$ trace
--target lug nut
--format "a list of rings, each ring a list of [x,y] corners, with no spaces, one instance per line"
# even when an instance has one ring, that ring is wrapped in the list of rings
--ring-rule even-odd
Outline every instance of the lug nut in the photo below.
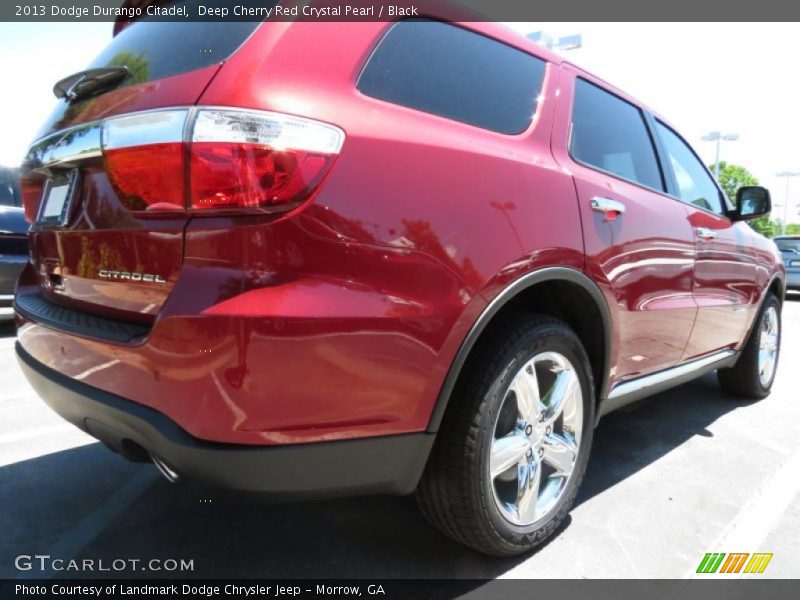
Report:
[[[550,426],[549,425],[546,429],[546,435],[550,435],[552,430]]]
[[[539,456],[539,457],[543,457],[544,453],[544,448],[542,447],[540,447],[538,452]]]
[[[530,436],[531,435],[533,430],[531,425],[527,425],[525,429],[525,434],[526,436]]]

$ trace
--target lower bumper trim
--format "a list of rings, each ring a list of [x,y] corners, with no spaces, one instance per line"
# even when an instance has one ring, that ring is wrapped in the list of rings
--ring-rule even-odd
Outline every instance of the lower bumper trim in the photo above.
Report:
[[[434,434],[416,433],[338,441],[278,446],[257,446],[217,443],[194,438],[165,415],[153,409],[71,379],[38,362],[17,341],[16,350],[22,370],[36,391],[51,408],[65,419],[124,455],[130,455],[132,445],[166,462],[178,476],[233,490],[264,493],[280,498],[332,497],[368,494],[408,495],[416,488],[435,438]]]

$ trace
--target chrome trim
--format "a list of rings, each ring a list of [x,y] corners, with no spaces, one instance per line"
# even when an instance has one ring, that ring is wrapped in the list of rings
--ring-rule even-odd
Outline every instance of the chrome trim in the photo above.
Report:
[[[31,170],[67,165],[82,160],[102,155],[102,143],[104,124],[113,120],[144,116],[155,113],[185,111],[188,115],[194,107],[184,106],[176,106],[119,114],[70,127],[52,133],[37,139],[31,145],[23,162],[24,169]],[[183,141],[186,135],[183,128],[177,141]]]
[[[704,241],[709,241],[717,237],[718,233],[711,229],[703,227],[697,227],[695,230],[697,236]]]
[[[734,350],[728,349],[676,366],[615,385],[607,396],[600,404],[598,412],[598,419],[602,416],[638,400],[689,381],[717,368],[731,367],[739,355]]]
[[[590,205],[593,211],[604,214],[611,212],[622,214],[624,213],[626,209],[625,205],[621,202],[608,198],[595,196],[591,198]]]
[[[102,148],[122,148],[140,144],[187,141],[192,138],[197,111],[226,111],[292,120],[321,125],[336,131],[339,135],[338,154],[346,138],[345,132],[337,126],[327,122],[289,113],[280,113],[240,107],[210,105],[206,106],[174,106],[120,114],[70,127],[47,135],[34,141],[31,145],[23,162],[23,168],[27,171],[53,167],[66,167],[85,159],[102,156]],[[149,127],[136,130],[138,125],[150,117],[161,122],[148,122]],[[112,132],[107,124],[116,124]]]
[[[608,399],[624,396],[643,389],[655,386],[702,369],[717,362],[733,356],[736,353],[732,350],[726,350],[696,360],[626,382],[614,386],[608,396]]]
[[[102,149],[118,149],[148,144],[167,143],[180,143],[184,141],[184,134],[188,117],[191,112],[187,109],[153,111],[129,114],[111,118],[104,122],[102,129]]]
[[[155,455],[151,455],[151,459],[153,463],[165,479],[171,483],[177,482],[180,478],[178,473],[167,464],[164,460],[160,458]]]
[[[74,162],[101,155],[101,144],[102,122],[93,122],[80,126],[71,128],[58,132],[35,143],[31,146],[23,162],[23,166],[29,170],[55,166]]]

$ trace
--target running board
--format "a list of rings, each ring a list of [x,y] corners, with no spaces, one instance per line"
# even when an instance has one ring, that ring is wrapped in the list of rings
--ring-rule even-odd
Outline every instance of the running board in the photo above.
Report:
[[[724,350],[684,364],[618,384],[613,387],[608,396],[599,406],[598,419],[603,416],[633,402],[692,380],[718,368],[732,367],[738,357],[737,353],[732,350]]]

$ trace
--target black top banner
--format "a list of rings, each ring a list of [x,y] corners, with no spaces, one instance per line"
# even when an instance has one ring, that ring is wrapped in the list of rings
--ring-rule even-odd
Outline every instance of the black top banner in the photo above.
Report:
[[[750,3],[733,3],[722,0],[671,0],[667,2],[643,2],[639,0],[560,0],[547,2],[526,0],[393,0],[386,2],[375,0],[59,0],[24,2],[11,0],[0,3],[0,22],[36,22],[125,21],[143,19],[170,21],[359,21],[387,21],[418,16],[435,16],[441,19],[464,21],[613,21],[633,22],[640,21],[729,21],[800,21],[800,3],[783,0],[762,0]]]

